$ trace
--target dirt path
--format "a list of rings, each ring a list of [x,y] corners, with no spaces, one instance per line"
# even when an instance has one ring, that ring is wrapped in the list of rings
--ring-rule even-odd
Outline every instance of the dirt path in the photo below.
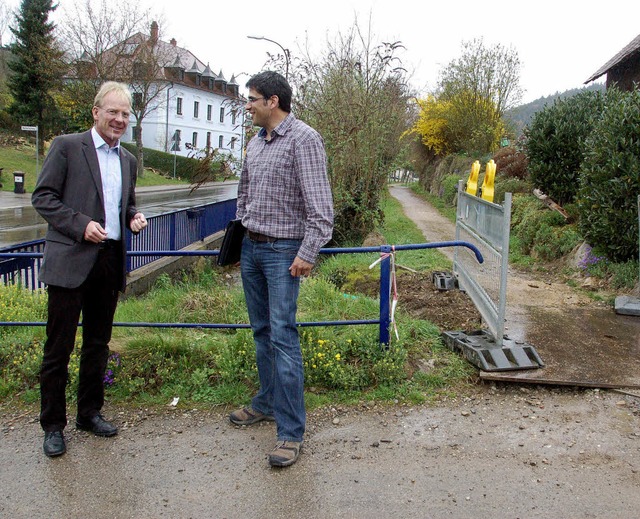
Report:
[[[588,296],[573,290],[564,283],[555,280],[550,277],[546,279],[536,278],[530,274],[511,269],[509,275],[507,286],[507,300],[510,305],[520,305],[552,307],[574,307],[597,306]],[[391,186],[390,190],[393,196],[400,202],[407,217],[413,220],[430,242],[441,241],[450,241],[455,239],[455,225],[439,213],[433,206],[425,203],[409,189],[403,186]],[[453,248],[438,249],[453,261]]]
[[[273,423],[247,428],[232,427],[226,417],[229,410],[196,408],[131,409],[106,406],[105,412],[120,428],[119,436],[105,440],[67,427],[68,453],[59,459],[48,459],[41,453],[42,439],[35,407],[17,413],[10,404],[0,402],[0,517],[21,518],[274,518],[300,519],[367,518],[551,518],[636,518],[640,507],[640,436],[638,398],[620,392],[484,382],[462,397],[445,399],[431,406],[380,406],[364,401],[353,409],[336,406],[310,413],[304,453],[298,463],[286,470],[269,469],[265,457],[275,441]],[[443,228],[441,221],[420,218],[420,225]],[[414,211],[430,212],[427,207],[413,207]],[[412,207],[423,203],[409,198]]]

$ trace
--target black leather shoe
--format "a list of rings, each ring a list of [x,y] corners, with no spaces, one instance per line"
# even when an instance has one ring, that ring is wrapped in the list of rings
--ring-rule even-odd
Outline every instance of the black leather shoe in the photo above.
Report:
[[[92,432],[97,436],[106,437],[110,437],[116,435],[118,431],[116,426],[104,419],[102,415],[98,414],[88,419],[76,418],[76,427],[79,429]]]
[[[49,457],[54,457],[62,455],[66,452],[66,446],[64,438],[62,431],[55,431],[51,432],[46,432],[45,435],[43,447],[44,453]]]

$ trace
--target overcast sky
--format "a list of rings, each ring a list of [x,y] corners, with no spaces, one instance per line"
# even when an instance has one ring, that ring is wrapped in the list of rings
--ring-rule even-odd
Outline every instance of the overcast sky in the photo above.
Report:
[[[539,0],[535,2],[516,2],[489,0],[426,1],[406,0],[326,0],[307,2],[298,0],[222,2],[207,0],[137,0],[165,17],[164,32],[159,36],[166,41],[175,38],[180,46],[187,48],[216,72],[222,71],[227,80],[241,73],[252,74],[260,70],[267,58],[267,52],[278,53],[281,49],[273,43],[248,39],[248,35],[265,37],[276,41],[295,55],[308,39],[319,53],[340,31],[344,33],[353,26],[356,16],[361,27],[371,26],[373,41],[401,41],[407,49],[399,54],[406,68],[413,73],[412,85],[424,94],[434,87],[440,69],[461,54],[461,42],[481,37],[488,46],[496,43],[516,49],[521,61],[521,86],[525,90],[523,103],[582,85],[598,69],[640,33],[640,0],[610,0],[603,2],[568,0]],[[59,0],[60,10],[75,0]],[[240,74],[237,82],[243,87],[248,77]],[[15,6],[19,0],[9,0]]]

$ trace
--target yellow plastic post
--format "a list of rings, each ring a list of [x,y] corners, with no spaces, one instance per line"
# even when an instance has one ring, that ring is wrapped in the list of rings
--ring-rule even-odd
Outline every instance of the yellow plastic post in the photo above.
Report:
[[[496,165],[493,159],[486,163],[486,166],[484,180],[483,179],[481,198],[493,203],[494,195],[494,186],[496,169]]]
[[[480,168],[480,163],[477,159],[472,165],[470,174],[469,178],[467,182],[466,192],[476,197],[478,188],[478,179]]]

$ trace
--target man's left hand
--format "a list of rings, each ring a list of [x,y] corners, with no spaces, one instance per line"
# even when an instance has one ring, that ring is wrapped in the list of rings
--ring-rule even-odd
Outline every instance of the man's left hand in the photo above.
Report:
[[[143,214],[138,211],[130,221],[130,228],[132,232],[137,233],[139,232],[147,226],[147,221]]]
[[[311,263],[307,262],[296,256],[292,264],[289,268],[292,276],[295,277],[305,276],[309,275],[314,265]]]

